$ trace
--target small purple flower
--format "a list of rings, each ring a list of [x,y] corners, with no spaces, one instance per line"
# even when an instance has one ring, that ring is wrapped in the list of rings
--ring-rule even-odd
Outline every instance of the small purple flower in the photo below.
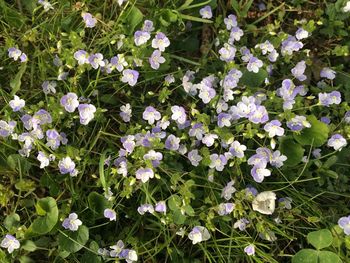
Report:
[[[298,40],[299,40],[307,38],[309,36],[309,32],[303,29],[304,28],[300,28],[296,31],[295,36]]]
[[[78,107],[79,115],[80,119],[80,123],[84,125],[86,125],[94,118],[94,114],[96,111],[96,109],[94,105],[90,104],[80,104]]]
[[[203,137],[202,142],[202,143],[206,145],[207,147],[211,147],[214,143],[216,138],[217,139],[218,139],[218,135],[214,134],[207,134]]]
[[[59,161],[58,166],[61,174],[66,174],[68,173],[73,177],[77,175],[77,170],[75,168],[75,164],[70,157],[66,157]]]
[[[78,62],[79,65],[83,65],[84,64],[89,63],[89,59],[88,61],[89,56],[87,52],[83,50],[79,50],[74,53],[74,57]]]
[[[267,40],[263,43],[258,44],[254,47],[256,48],[260,48],[263,55],[265,55],[272,52],[274,50],[274,46],[270,43],[271,42]]]
[[[251,223],[249,222],[250,221],[245,218],[243,218],[241,219],[240,219],[235,222],[233,227],[236,228],[237,228],[241,231],[244,231],[246,228],[247,224]]]
[[[124,244],[122,240],[118,240],[117,244],[109,247],[113,250],[110,251],[110,255],[111,257],[115,257],[119,256],[124,247]]]
[[[236,191],[236,188],[232,185],[234,185],[234,181],[233,180],[228,183],[227,184],[223,189],[221,193],[221,197],[228,201],[229,200],[232,198],[233,193],[237,192]]]
[[[215,89],[206,85],[200,85],[199,98],[201,98],[203,102],[203,103],[207,104],[215,97],[216,93]]]
[[[16,62],[18,59],[18,57],[19,59],[22,53],[22,51],[14,47],[12,47],[8,49],[8,54],[9,58],[13,58]]]
[[[321,117],[320,121],[328,125],[332,122],[331,121],[329,117]]]
[[[348,217],[342,217],[338,220],[338,224],[341,229],[343,229],[343,230],[346,235],[350,235],[350,216],[346,216]]]
[[[288,37],[286,40],[282,41],[281,46],[281,52],[283,56],[287,55],[291,55],[294,53],[292,52],[298,51],[303,47],[303,43],[299,41],[293,36],[288,36]]]
[[[183,107],[175,105],[171,107],[172,114],[171,119],[179,123],[180,124],[184,124],[186,121],[187,116],[186,115],[185,109]]]
[[[179,149],[180,138],[177,137],[172,134],[170,134],[167,138],[165,142],[165,148],[169,150],[175,150],[175,151]]]
[[[349,124],[350,122],[350,111],[347,111],[344,116],[344,119],[345,123]]]
[[[247,61],[248,63],[251,57],[252,59],[253,55],[248,48],[244,46],[245,47],[240,48],[240,52],[242,56],[241,59],[245,62],[247,63]]]
[[[194,137],[196,137],[197,140],[201,140],[203,137],[204,131],[205,133],[203,126],[203,124],[201,123],[197,123],[193,124],[189,131],[189,136]]]
[[[21,99],[16,95],[14,95],[14,99],[9,102],[9,106],[11,107],[14,112],[16,112],[22,109],[25,105],[25,101],[22,99]]]
[[[310,128],[311,126],[311,124],[307,121],[305,116],[301,116],[297,115],[289,121],[287,121],[287,127],[291,129],[293,131],[300,131],[305,128]]]
[[[95,27],[96,23],[97,23],[97,19],[93,17],[90,13],[87,13],[83,12],[82,15],[84,22],[86,27],[91,28]]]
[[[195,167],[199,165],[199,162],[203,159],[199,154],[198,150],[196,149],[191,151],[188,154],[188,158],[193,166],[195,166]]]
[[[229,40],[228,38],[228,43],[232,45],[235,41],[239,41],[244,34],[243,30],[238,27],[233,27],[231,30]]]
[[[151,36],[149,32],[145,31],[136,31],[134,34],[134,41],[136,46],[140,46],[144,44],[149,40]]]
[[[129,65],[128,64],[126,60],[125,61],[125,56],[122,54],[118,54],[118,55],[111,58],[110,61],[110,62],[112,66],[112,68],[114,67],[120,72],[121,72],[125,69],[123,68]]]
[[[306,67],[305,61],[303,60],[299,62],[298,62],[295,67],[291,70],[291,72],[295,78],[296,78],[300,81],[302,81],[306,80],[307,77],[304,74]]]
[[[230,15],[226,18],[225,17],[224,22],[226,26],[227,30],[231,30],[232,28],[237,26],[237,19],[235,15],[232,14]]]
[[[13,236],[9,234],[6,234],[6,235],[2,241],[1,242],[0,247],[5,248],[7,249],[9,253],[11,253],[15,250],[20,248],[20,242]]]
[[[130,122],[130,119],[132,115],[132,111],[131,107],[129,103],[126,104],[121,106],[120,109],[121,110],[120,115],[122,118],[124,122]]]
[[[154,178],[154,173],[152,169],[148,168],[141,168],[136,171],[136,178],[140,180],[144,183],[146,183],[150,178]]]
[[[158,167],[160,163],[160,162],[163,158],[163,154],[159,152],[153,151],[155,150],[150,150],[148,153],[143,156],[143,159],[146,160],[150,160],[152,163],[153,167]]]
[[[254,256],[255,254],[255,246],[252,244],[249,245],[244,248],[244,252],[249,256]]]
[[[280,207],[290,210],[292,207],[292,198],[289,197],[286,197],[282,198],[278,199],[278,200]]]
[[[328,139],[327,146],[329,147],[333,147],[335,151],[339,151],[348,144],[347,143],[346,139],[341,135],[339,134],[333,134],[329,140]]]
[[[231,147],[229,149],[230,154],[235,157],[239,158],[243,158],[244,156],[244,151],[248,148],[245,145],[241,144],[237,141],[235,141],[230,145]]]
[[[150,125],[154,124],[155,121],[157,121],[161,119],[161,114],[153,107],[152,106],[148,106],[143,113],[143,119],[147,121]]]
[[[168,74],[165,78],[164,80],[167,85],[171,84],[175,82],[175,76],[174,78],[173,74]]]
[[[52,149],[53,150],[57,149],[60,145],[61,141],[61,137],[59,133],[54,129],[50,129],[46,131],[47,143],[46,145]]]
[[[269,119],[268,113],[265,107],[263,106],[257,106],[255,110],[249,115],[249,121],[250,121],[256,124],[260,123],[264,123],[268,121]]]
[[[283,136],[284,134],[284,128],[281,127],[282,124],[281,123],[279,120],[273,120],[265,124],[264,129],[267,133],[268,132],[269,137],[272,138],[275,136]]]
[[[218,116],[218,123],[217,121],[218,127],[230,127],[231,125],[231,115],[227,113],[220,113]]]
[[[227,163],[227,157],[226,159],[225,155],[219,154],[221,155],[215,154],[211,154],[210,157],[211,162],[209,166],[210,168],[214,168],[218,171],[223,171],[224,168]]]
[[[70,214],[69,214],[68,218],[64,219],[62,226],[66,229],[68,229],[72,231],[77,231],[80,225],[82,225],[82,221],[78,219],[78,215],[76,213],[72,213]]]
[[[44,109],[40,109],[40,110],[36,112],[31,120],[33,129],[35,129],[40,125],[48,124],[52,122],[52,118],[50,114],[45,110]]]
[[[275,167],[279,168],[283,166],[284,161],[288,160],[286,159],[288,158],[284,155],[281,155],[281,152],[277,150],[278,151],[273,152],[273,153],[270,157],[270,164],[274,167]]]
[[[160,202],[156,203],[155,207],[155,211],[157,212],[166,214],[167,209],[165,201],[158,201]]]
[[[123,146],[128,153],[132,153],[136,144],[134,140],[135,140],[135,136],[131,135],[129,135],[121,138],[121,143],[122,141]]]
[[[75,111],[75,110],[79,105],[78,96],[74,93],[70,92],[63,96],[60,101],[61,106],[63,106],[64,107],[66,111],[71,113]]]
[[[131,86],[135,86],[135,85],[137,82],[139,76],[139,72],[135,70],[125,69],[122,74],[123,74],[121,80],[123,83],[127,83]]]
[[[57,82],[55,81],[44,81],[42,85],[43,92],[46,94],[53,93],[51,94],[55,94],[56,93],[56,89],[55,89],[57,85]]]
[[[199,10],[199,12],[202,18],[205,19],[211,19],[212,17],[213,16],[211,7],[208,5],[204,7]]]
[[[322,78],[326,78],[330,80],[331,80],[335,79],[336,75],[336,72],[333,70],[327,67],[326,67],[322,69],[320,73],[320,77]]]
[[[221,203],[220,205],[219,203],[218,210],[218,214],[221,216],[227,215],[231,213],[234,209],[235,208],[235,204],[231,203]]]
[[[271,171],[267,169],[266,169],[264,165],[256,165],[252,168],[251,173],[251,174],[255,182],[261,183],[264,179],[264,178],[269,176],[271,175]]]
[[[337,105],[341,103],[341,93],[338,91],[333,91],[330,93],[319,93],[319,103],[327,107],[333,104],[337,104]]]
[[[166,61],[164,57],[160,56],[162,55],[160,51],[158,50],[154,50],[150,58],[149,57],[149,62],[151,66],[151,68],[155,69],[155,70],[159,69],[160,65],[161,64],[162,64]]]
[[[154,209],[153,205],[149,204],[142,204],[137,210],[140,215],[143,215],[148,212],[149,213],[153,214],[154,213]]]
[[[103,59],[103,55],[100,53],[94,53],[96,54],[91,54],[88,58],[88,62],[94,69],[98,69],[98,67],[105,67],[106,64],[104,60]]]
[[[257,58],[255,57],[251,57],[249,61],[247,66],[247,70],[251,72],[258,73],[260,68],[263,66],[263,62]]]
[[[317,159],[321,157],[321,149],[315,149],[312,151],[312,155],[316,158],[317,158]]]
[[[160,32],[158,32],[155,37],[152,41],[152,47],[156,49],[159,49],[159,51],[164,52],[166,47],[168,47],[170,45],[170,41],[169,40],[164,33]]]
[[[111,221],[116,221],[116,212],[114,210],[110,209],[105,209],[104,212],[104,217],[109,219]]]
[[[225,43],[223,47],[219,50],[220,58],[220,60],[227,62],[230,62],[234,60],[236,52],[236,48],[227,43]]]
[[[50,158],[45,155],[47,154],[43,153],[45,152],[39,151],[37,157],[37,159],[40,163],[40,169],[42,169],[48,166],[51,158],[51,160],[54,160],[55,158],[54,156]]]
[[[279,53],[274,49],[275,50],[272,50],[268,56],[268,58],[270,62],[276,62],[278,57],[279,57]],[[271,72],[271,70],[267,71],[270,72]]]
[[[153,22],[149,20],[145,20],[143,24],[142,31],[151,32],[155,29],[153,25]]]
[[[194,244],[201,243],[199,242],[205,241],[209,239],[210,239],[210,234],[208,230],[204,227],[200,226],[195,226],[192,230],[188,235],[188,237],[192,242]]]

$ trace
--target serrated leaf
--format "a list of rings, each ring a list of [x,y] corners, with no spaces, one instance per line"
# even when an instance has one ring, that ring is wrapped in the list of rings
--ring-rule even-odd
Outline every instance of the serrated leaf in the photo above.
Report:
[[[59,246],[64,250],[71,253],[74,253],[78,251],[83,248],[83,247],[87,242],[89,238],[89,230],[86,226],[82,225],[80,225],[77,231],[65,231],[60,233],[58,237]]]
[[[331,245],[333,241],[333,237],[331,233],[328,229],[323,229],[321,230],[315,231],[308,234],[307,237],[308,242],[312,245],[317,249],[319,250],[323,248],[327,247]]]
[[[302,130],[300,134],[294,134],[294,137],[296,141],[302,145],[312,145],[315,147],[319,147],[323,145],[327,140],[328,138],[329,130],[328,126],[324,123],[318,120],[317,119],[314,115],[308,117],[308,121],[310,122],[311,126],[310,128],[306,128]]]

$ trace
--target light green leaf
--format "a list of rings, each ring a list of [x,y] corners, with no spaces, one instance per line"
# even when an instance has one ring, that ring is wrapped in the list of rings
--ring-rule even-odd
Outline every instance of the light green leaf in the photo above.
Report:
[[[327,247],[331,245],[333,241],[333,237],[331,233],[328,229],[323,229],[321,230],[315,231],[308,234],[307,237],[308,242],[312,245],[317,249],[319,250],[323,248]]]
[[[312,145],[315,147],[319,147],[323,145],[327,140],[328,138],[329,130],[328,126],[324,123],[318,120],[317,119],[314,115],[308,117],[308,121],[310,122],[311,126],[310,128],[306,128],[302,130],[300,134],[294,134],[294,139],[302,145]]]
[[[30,230],[37,234],[45,234],[51,231],[56,224],[58,220],[58,208],[55,199],[51,197],[47,197],[39,200],[36,205],[36,209],[39,216],[32,224],[29,229]]]
[[[15,95],[18,90],[19,92],[21,85],[21,80],[24,73],[26,69],[27,65],[27,63],[21,63],[20,69],[19,70],[15,76],[10,82],[10,86],[12,89],[11,95]]]

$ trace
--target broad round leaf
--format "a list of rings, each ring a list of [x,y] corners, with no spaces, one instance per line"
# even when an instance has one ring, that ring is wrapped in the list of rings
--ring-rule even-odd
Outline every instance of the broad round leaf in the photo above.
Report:
[[[293,140],[292,138],[288,137],[282,139],[280,145],[280,150],[282,154],[286,155],[288,159],[286,160],[284,164],[288,166],[294,166],[300,163],[301,160],[304,154],[304,150],[301,145],[300,145]]]
[[[342,262],[338,255],[333,252],[329,251],[319,251],[319,263],[340,263]]]
[[[89,238],[89,230],[86,226],[82,225],[77,229],[79,230],[75,231],[64,231],[64,234],[60,233],[58,238],[59,244],[60,247],[64,250],[71,253],[74,253],[78,251],[83,248],[83,247],[87,242]]]
[[[328,138],[329,130],[328,126],[324,123],[318,120],[317,120],[315,116],[309,116],[308,119],[312,127],[303,129],[299,135],[295,134],[294,137],[296,141],[303,145],[312,145],[315,147],[319,147],[323,145],[327,140]]]
[[[324,229],[316,231],[315,231],[308,234],[307,237],[308,242],[312,245],[317,249],[321,249],[327,247],[331,245],[333,241],[333,237],[331,233],[328,229]]]
[[[318,263],[318,253],[316,250],[310,249],[303,249],[293,256],[292,261],[292,263]]]
[[[34,233],[39,234],[45,234],[51,231],[56,224],[58,220],[58,208],[55,199],[51,197],[48,197],[41,199],[37,202],[36,207],[37,213],[40,217],[36,219],[35,219],[30,228]]]

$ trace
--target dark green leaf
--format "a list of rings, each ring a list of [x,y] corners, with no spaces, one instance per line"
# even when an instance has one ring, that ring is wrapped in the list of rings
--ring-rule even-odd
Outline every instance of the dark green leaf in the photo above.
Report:
[[[86,226],[82,225],[80,225],[77,231],[65,231],[60,233],[58,237],[59,246],[64,250],[71,253],[74,253],[78,251],[83,248],[84,244],[85,245],[89,238],[89,230]]]

